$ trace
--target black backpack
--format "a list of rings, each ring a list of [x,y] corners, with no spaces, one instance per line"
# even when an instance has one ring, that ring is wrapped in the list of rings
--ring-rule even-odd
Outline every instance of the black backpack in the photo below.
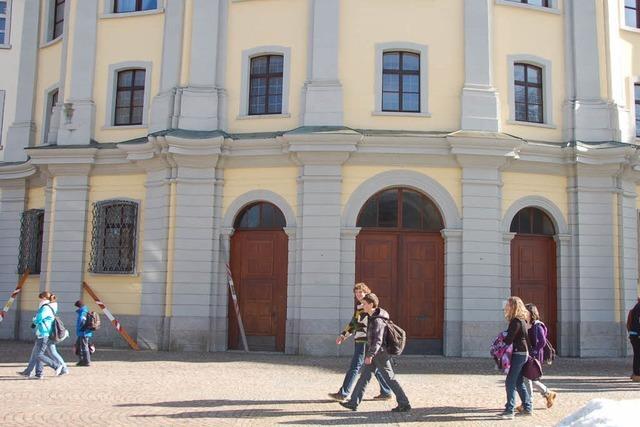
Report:
[[[87,313],[87,316],[82,329],[86,331],[94,331],[100,328],[101,324],[100,317],[98,313],[94,311],[92,311]]]
[[[390,320],[386,320],[386,325],[384,337],[384,347],[388,354],[393,355],[400,355],[403,351],[405,347],[406,343],[406,332],[401,328]]]
[[[54,319],[52,325],[49,339],[53,341],[56,344],[62,341],[68,337],[69,333],[61,319],[56,315],[51,306],[47,304],[52,311],[54,315]]]

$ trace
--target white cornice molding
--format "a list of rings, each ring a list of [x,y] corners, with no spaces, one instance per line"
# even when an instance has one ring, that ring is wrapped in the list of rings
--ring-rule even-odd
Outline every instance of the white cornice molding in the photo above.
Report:
[[[598,148],[578,142],[573,149],[573,153],[576,163],[595,166],[613,164],[619,165],[628,163],[629,160],[635,156],[637,148],[633,146],[627,146],[607,148]]]
[[[34,165],[53,165],[76,164],[91,164],[95,163],[98,148],[71,148],[67,149],[63,148],[51,148],[26,149],[26,151]]]
[[[8,180],[21,179],[33,176],[37,173],[38,169],[30,162],[15,164],[0,164],[0,181]]]

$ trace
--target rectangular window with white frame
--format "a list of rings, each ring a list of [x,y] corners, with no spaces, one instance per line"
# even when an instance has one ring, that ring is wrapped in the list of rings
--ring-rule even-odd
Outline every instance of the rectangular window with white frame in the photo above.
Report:
[[[421,117],[429,117],[428,102],[428,46],[409,42],[378,43],[375,48],[375,103],[373,115],[379,115]]]
[[[553,122],[552,105],[551,62],[543,58],[531,55],[508,55],[509,95],[509,123],[514,124],[536,126],[540,127],[555,128]]]
[[[155,10],[158,8],[158,0],[113,0],[113,13],[128,13]]]
[[[11,4],[11,0],[0,0],[0,47],[8,47],[10,34]]]
[[[119,128],[126,127],[143,128],[148,125],[149,96],[151,81],[151,63],[142,61],[129,61],[109,66],[109,76],[107,104],[105,128]]]

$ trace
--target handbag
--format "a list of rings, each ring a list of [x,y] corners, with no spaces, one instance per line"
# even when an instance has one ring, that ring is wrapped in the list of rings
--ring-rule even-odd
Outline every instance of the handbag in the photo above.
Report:
[[[528,379],[533,381],[537,381],[541,378],[543,374],[542,367],[538,359],[531,356],[529,351],[530,345],[529,337],[525,327],[524,322],[521,321],[522,330],[525,335],[525,343],[526,343],[528,359],[523,366],[522,371],[523,376]]]

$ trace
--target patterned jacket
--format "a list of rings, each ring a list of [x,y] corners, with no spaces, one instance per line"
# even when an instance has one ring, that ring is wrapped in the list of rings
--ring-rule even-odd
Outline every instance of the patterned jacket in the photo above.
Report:
[[[341,334],[342,336],[346,338],[354,334],[354,340],[357,342],[367,342],[367,335],[368,315],[364,311],[362,304],[359,304],[356,308],[356,310],[350,322],[344,329]]]

